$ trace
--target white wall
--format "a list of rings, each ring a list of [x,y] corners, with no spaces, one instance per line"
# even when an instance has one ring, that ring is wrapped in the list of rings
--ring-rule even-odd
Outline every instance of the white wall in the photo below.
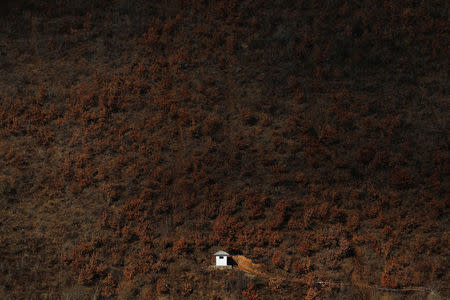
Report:
[[[216,256],[216,265],[219,266],[227,266],[227,256],[221,256]],[[220,257],[221,257],[223,258],[221,259]]]

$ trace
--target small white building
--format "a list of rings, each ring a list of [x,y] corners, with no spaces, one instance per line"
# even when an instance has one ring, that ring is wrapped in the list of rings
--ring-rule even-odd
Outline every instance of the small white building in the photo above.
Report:
[[[228,256],[231,256],[226,252],[221,250],[214,253],[214,255],[216,258],[216,266],[228,266],[230,265],[228,261]]]

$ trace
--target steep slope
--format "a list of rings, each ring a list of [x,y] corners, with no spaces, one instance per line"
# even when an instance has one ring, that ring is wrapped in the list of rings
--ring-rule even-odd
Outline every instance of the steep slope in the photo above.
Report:
[[[369,298],[371,293],[365,286],[396,288],[419,286],[448,297],[449,151],[448,146],[448,40],[447,3],[422,1],[240,1],[22,1],[9,5],[9,14],[0,20],[0,192],[1,202],[0,269],[0,296],[14,298],[114,297],[122,299],[190,296],[194,299],[259,298]],[[270,283],[231,273],[227,278],[204,270],[215,248],[246,256],[279,276],[305,280],[306,284]],[[307,285],[317,281],[351,282],[352,287]],[[399,296],[414,298],[414,292]]]

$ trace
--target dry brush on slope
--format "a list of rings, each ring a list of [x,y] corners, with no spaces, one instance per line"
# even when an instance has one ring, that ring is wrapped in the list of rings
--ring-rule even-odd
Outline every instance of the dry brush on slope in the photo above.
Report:
[[[158,297],[220,298],[224,295],[253,299],[269,297],[369,298],[364,288],[345,288],[269,283],[231,274],[225,281],[217,274],[204,272],[202,267],[210,264],[212,250],[218,248],[245,255],[266,266],[271,273],[290,278],[311,278],[316,281],[344,281],[357,286],[382,286],[390,289],[421,285],[448,295],[448,185],[449,181],[447,55],[448,28],[445,1],[383,1],[239,1],[22,1],[9,5],[9,12],[0,22],[0,146],[1,254],[0,295],[6,298],[114,297],[124,299]]]

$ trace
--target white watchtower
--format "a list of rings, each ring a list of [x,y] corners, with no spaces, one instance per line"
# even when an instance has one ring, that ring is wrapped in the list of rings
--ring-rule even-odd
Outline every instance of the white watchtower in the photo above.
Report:
[[[228,256],[231,256],[226,252],[221,250],[214,253],[214,255],[216,258],[216,266],[228,266]]]

